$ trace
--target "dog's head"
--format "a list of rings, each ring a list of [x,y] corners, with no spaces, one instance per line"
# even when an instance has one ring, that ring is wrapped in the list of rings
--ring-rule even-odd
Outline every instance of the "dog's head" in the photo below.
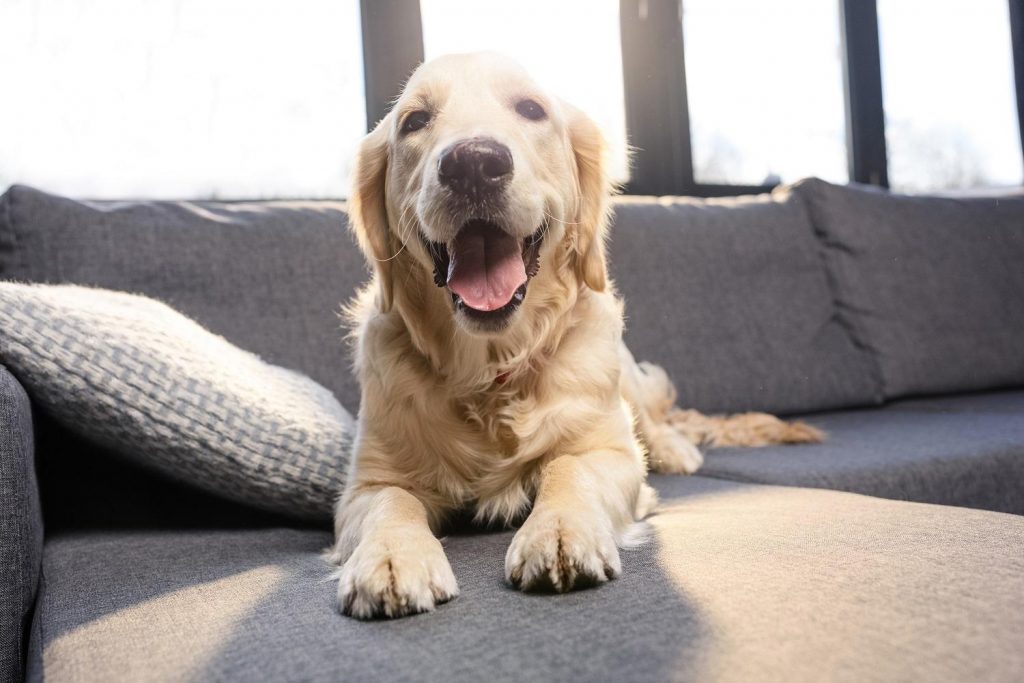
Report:
[[[364,252],[375,268],[380,289],[379,307],[386,311],[392,307],[397,288],[412,282],[428,282],[447,291],[452,313],[463,330],[477,334],[497,334],[511,325],[530,295],[530,282],[542,270],[549,269],[572,286],[586,286],[599,291],[607,285],[603,246],[609,185],[603,161],[604,144],[598,127],[578,110],[544,93],[515,62],[494,53],[443,56],[421,66],[412,76],[393,109],[364,140],[357,159],[351,205],[352,222]],[[429,278],[408,278],[401,268],[422,268]]]

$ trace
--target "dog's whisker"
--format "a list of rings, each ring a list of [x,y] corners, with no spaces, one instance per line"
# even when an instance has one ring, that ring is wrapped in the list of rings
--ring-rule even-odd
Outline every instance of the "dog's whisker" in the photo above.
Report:
[[[378,262],[388,262],[398,257],[405,250],[405,246],[404,242],[396,253],[386,258],[380,259],[374,259]]]
[[[580,225],[580,223],[572,221],[567,221],[557,218],[546,211],[542,209],[542,212],[545,217],[550,220],[563,225]]]
[[[406,217],[412,206],[411,204],[406,204],[399,218],[399,227],[407,226],[406,234],[402,235],[403,246],[407,244],[413,233],[416,229],[412,222],[406,223]]]
[[[374,259],[379,262],[388,262],[398,257],[406,249],[409,239],[414,228],[410,223],[408,228],[405,232],[408,234],[400,234],[402,245],[395,254],[383,259]],[[400,215],[398,223],[400,230],[405,223],[405,218],[411,206],[407,204]]]

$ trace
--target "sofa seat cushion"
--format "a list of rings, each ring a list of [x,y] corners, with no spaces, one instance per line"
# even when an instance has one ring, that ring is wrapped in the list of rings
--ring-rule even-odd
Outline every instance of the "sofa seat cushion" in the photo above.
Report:
[[[363,258],[348,232],[344,203],[325,201],[219,202],[211,201],[75,201],[23,186],[12,186],[0,199],[0,279],[47,283],[87,285],[145,294],[171,305],[207,328],[272,363],[302,372],[326,387],[353,413],[358,409],[359,389],[351,372],[338,313],[367,275]]]
[[[886,405],[886,410],[916,410],[930,412],[977,413],[981,412],[1015,414],[1024,418],[1024,390],[1006,390],[936,397],[903,399]]]
[[[702,475],[741,481],[835,489],[894,499],[972,507],[1024,515],[1024,392],[1002,392],[961,397],[921,399],[874,409],[841,412],[811,416],[807,420],[829,433],[823,444],[748,449],[728,448],[707,450]]]
[[[807,199],[822,245],[841,315],[860,344],[871,350],[879,364],[886,398],[1024,386],[1024,264],[1024,195],[984,198],[914,197],[887,193],[876,188],[836,186],[814,178],[795,185],[794,194]]]
[[[714,200],[630,197],[617,200],[609,254],[612,275],[625,302],[627,342],[636,357],[663,365],[678,387],[680,405],[708,412],[759,410],[777,413],[807,412],[880,403],[881,385],[875,359],[856,345],[839,318],[806,204],[782,189],[770,195]]]
[[[107,532],[53,537],[45,548],[45,588],[38,607],[31,676],[78,681],[165,680],[509,680],[935,680],[1018,681],[1024,661],[1018,638],[1024,630],[1024,518],[982,511],[898,502],[830,491],[740,484],[696,477],[654,477],[664,503],[652,520],[653,539],[637,549],[623,551],[624,576],[596,589],[561,595],[523,595],[503,585],[503,560],[512,532],[449,536],[445,543],[462,595],[430,614],[394,621],[360,622],[339,616],[320,550],[330,542],[329,533],[296,530]]]

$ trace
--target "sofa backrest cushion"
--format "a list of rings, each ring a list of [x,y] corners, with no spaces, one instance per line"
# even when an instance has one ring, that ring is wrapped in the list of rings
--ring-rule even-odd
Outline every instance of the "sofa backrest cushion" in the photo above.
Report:
[[[986,198],[910,197],[865,187],[841,187],[815,179],[799,182],[793,192],[807,199],[833,281],[841,315],[860,344],[872,350],[880,365],[886,398],[995,388],[1024,384],[1024,196]]]
[[[145,294],[171,305],[207,328],[274,364],[299,370],[331,390],[349,410],[356,412],[359,397],[338,312],[367,275],[363,259],[348,232],[343,202],[303,202],[77,201],[14,185],[0,199],[0,279],[47,283],[81,284]]]
[[[626,301],[627,340],[637,357],[664,365],[680,389],[680,404],[708,411],[765,410],[790,413],[878,403],[882,391],[875,360],[854,343],[838,316],[804,201],[781,190],[774,195],[730,200],[623,198],[616,201],[610,253],[612,273]],[[367,277],[366,266],[347,229],[344,205],[338,202],[267,202],[75,201],[15,185],[0,200],[0,278],[36,282],[83,284],[146,294],[169,304],[219,335],[277,365],[300,370],[333,391],[351,412],[358,410],[358,392],[337,311]]]
[[[875,361],[857,346],[839,319],[806,206],[783,189],[771,195],[725,200],[696,200],[673,198],[623,198],[617,201],[610,248],[612,274],[626,305],[627,342],[637,359],[663,364],[678,387],[680,405],[711,412],[757,410],[788,413],[870,404],[880,402],[880,388]]]

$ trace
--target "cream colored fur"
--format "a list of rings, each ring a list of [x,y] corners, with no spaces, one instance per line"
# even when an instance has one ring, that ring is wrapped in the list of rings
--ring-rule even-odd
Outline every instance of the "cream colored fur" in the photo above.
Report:
[[[481,521],[513,523],[525,518],[507,553],[505,571],[508,582],[524,589],[549,588],[562,591],[615,578],[621,571],[618,547],[628,541],[634,523],[650,511],[657,499],[645,482],[648,448],[652,468],[664,472],[694,472],[703,460],[692,436],[716,435],[714,417],[701,424],[675,417],[673,385],[660,367],[636,363],[622,342],[623,310],[605,270],[604,243],[611,185],[604,171],[604,146],[597,127],[577,110],[543,93],[517,65],[495,54],[449,55],[421,66],[411,78],[393,110],[365,140],[359,154],[350,209],[353,227],[374,270],[374,279],[350,307],[357,372],[363,391],[348,484],[336,510],[336,541],[329,558],[338,565],[340,609],[355,617],[396,616],[428,610],[458,594],[457,583],[436,535],[450,512],[470,508]],[[499,333],[481,332],[454,311],[448,292],[433,283],[431,262],[418,234],[434,241],[449,240],[460,225],[447,208],[436,178],[438,151],[462,137],[493,136],[512,150],[516,174],[507,191],[505,219],[525,236],[546,224],[539,269],[510,325]],[[418,108],[432,111],[431,125],[413,134],[400,134],[402,118]],[[525,120],[515,112],[515,101],[528,96],[548,112],[544,121]],[[756,431],[771,442],[771,428]],[[727,431],[733,442],[741,430]]]

